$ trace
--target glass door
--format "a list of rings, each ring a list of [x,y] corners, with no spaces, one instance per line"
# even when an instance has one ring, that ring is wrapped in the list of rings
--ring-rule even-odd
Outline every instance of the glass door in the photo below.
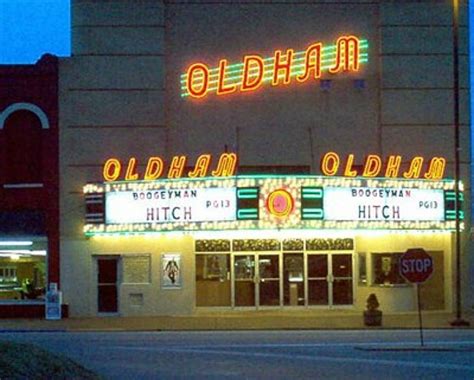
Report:
[[[308,270],[308,305],[332,306],[353,305],[353,281],[352,254],[308,254],[307,258]]]
[[[234,282],[234,307],[280,306],[280,254],[237,254],[233,256]]]
[[[258,254],[258,271],[259,275],[257,284],[258,290],[258,306],[280,306],[280,270],[279,259],[280,255],[270,254]]]
[[[332,268],[332,305],[353,305],[353,281],[352,258],[352,254],[331,254]]]
[[[252,306],[256,306],[256,299],[255,258],[255,254],[243,255],[234,255],[234,306],[239,307]]]
[[[329,275],[329,271],[328,254],[311,254],[307,256],[308,272],[308,305],[329,305],[329,284],[330,280]]]
[[[285,306],[305,306],[305,294],[304,285],[305,281],[304,270],[304,253],[283,253],[283,292],[284,296],[283,298]]]

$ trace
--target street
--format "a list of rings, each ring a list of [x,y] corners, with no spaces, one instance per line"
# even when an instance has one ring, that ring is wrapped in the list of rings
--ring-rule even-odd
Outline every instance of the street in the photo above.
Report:
[[[306,331],[158,332],[0,332],[0,339],[34,343],[48,350],[65,355],[109,379],[294,379],[346,379],[474,379],[474,330],[424,330],[425,345],[421,349],[418,330],[361,330],[315,331]]]

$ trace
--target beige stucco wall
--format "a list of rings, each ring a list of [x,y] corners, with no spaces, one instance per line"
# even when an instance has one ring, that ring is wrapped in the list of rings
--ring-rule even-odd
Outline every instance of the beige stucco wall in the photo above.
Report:
[[[387,286],[373,285],[373,270],[372,253],[397,252],[405,252],[411,248],[422,248],[429,253],[433,251],[442,251],[443,260],[442,267],[437,267],[435,261],[434,270],[442,273],[441,275],[444,281],[443,294],[438,295],[445,300],[445,306],[443,310],[452,310],[453,304],[452,299],[453,295],[452,288],[453,284],[452,267],[452,237],[450,233],[438,234],[411,234],[407,233],[395,234],[386,234],[380,233],[370,234],[366,235],[359,235],[356,239],[356,263],[359,252],[366,252],[367,262],[367,270],[368,280],[366,286],[357,285],[355,293],[355,304],[358,309],[363,310],[365,306],[368,295],[372,293],[376,294],[379,300],[381,309],[390,312],[398,312],[415,311],[417,307],[416,287],[411,285],[405,286]],[[355,273],[357,273],[357,264],[355,268]],[[430,299],[423,302],[429,303]]]
[[[118,287],[119,315],[123,316],[144,315],[188,315],[193,312],[195,287],[194,274],[194,246],[192,236],[170,236],[160,238],[127,236],[110,238],[92,238],[86,241],[67,242],[62,245],[61,250],[63,254],[61,264],[61,272],[65,279],[63,283],[64,301],[70,305],[71,315],[97,315],[97,269],[96,258],[110,255],[118,257]],[[128,255],[150,255],[150,282],[146,284],[128,284],[123,282],[123,270],[121,260]],[[162,289],[161,262],[164,253],[181,253],[181,263],[182,289]],[[130,294],[141,294],[143,298],[143,305],[137,306],[131,299]]]
[[[159,1],[76,1],[72,2],[72,58],[61,61],[59,78],[60,116],[60,134],[61,156],[60,164],[61,186],[61,238],[81,238],[83,221],[83,203],[82,188],[87,182],[102,181],[102,165],[108,157],[116,157],[125,161],[131,156],[146,157],[163,153],[166,146],[166,139],[164,115],[164,5]]]

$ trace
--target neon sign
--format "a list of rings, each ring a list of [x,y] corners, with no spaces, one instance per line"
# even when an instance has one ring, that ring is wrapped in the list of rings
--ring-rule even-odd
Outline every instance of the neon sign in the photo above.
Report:
[[[334,45],[323,46],[321,42],[311,44],[303,51],[296,52],[292,49],[287,49],[285,53],[281,50],[276,50],[272,57],[265,58],[258,54],[245,55],[241,63],[231,64],[225,59],[221,59],[217,67],[211,68],[203,62],[197,62],[190,65],[185,73],[181,75],[181,97],[203,98],[212,92],[219,96],[239,92],[255,91],[264,85],[269,84],[273,86],[287,85],[294,81],[301,83],[320,78],[324,71],[334,74],[352,71],[357,72],[360,68],[360,64],[368,62],[368,40],[362,40],[355,36],[350,35],[339,37]]]
[[[266,203],[266,207],[269,213],[275,216],[280,217],[286,217],[293,211],[294,205],[294,200],[292,196],[289,192],[284,189],[278,189],[273,191],[268,195]]]
[[[443,157],[433,157],[428,161],[425,171],[423,168],[425,162],[425,158],[418,156],[413,157],[409,162],[408,169],[402,173],[400,171],[402,160],[402,156],[398,155],[392,155],[388,156],[384,163],[381,157],[375,154],[371,154],[366,156],[362,169],[356,170],[354,167],[354,161],[355,155],[349,154],[341,166],[341,160],[339,155],[334,152],[328,152],[323,157],[321,161],[321,170],[324,175],[331,176],[342,175],[346,177],[354,177],[359,176],[372,178],[383,176],[389,178],[395,178],[401,175],[407,179],[417,179],[421,177],[430,180],[438,180],[443,178],[447,160]]]
[[[236,170],[237,162],[237,156],[234,152],[221,154],[214,170],[209,170],[212,158],[210,154],[203,154],[198,157],[195,163],[193,170],[184,173],[187,161],[187,156],[173,156],[167,168],[167,179],[177,179],[183,177],[184,174],[191,178],[199,178],[211,175],[215,177],[225,177],[234,175]],[[136,157],[131,157],[128,161],[127,165],[123,166],[121,162],[115,158],[109,158],[105,163],[103,167],[103,177],[106,182],[111,182],[120,180],[131,181],[143,180],[148,181],[158,180],[163,174],[165,170],[165,163],[161,157],[155,156],[149,158],[147,162],[145,171],[141,173],[138,170],[138,163]]]

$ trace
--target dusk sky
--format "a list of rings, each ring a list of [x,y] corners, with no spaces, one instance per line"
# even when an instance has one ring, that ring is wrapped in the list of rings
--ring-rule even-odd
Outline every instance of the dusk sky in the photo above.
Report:
[[[61,57],[70,55],[70,0],[0,0],[0,64],[17,64],[34,63],[46,52],[54,54]]]

